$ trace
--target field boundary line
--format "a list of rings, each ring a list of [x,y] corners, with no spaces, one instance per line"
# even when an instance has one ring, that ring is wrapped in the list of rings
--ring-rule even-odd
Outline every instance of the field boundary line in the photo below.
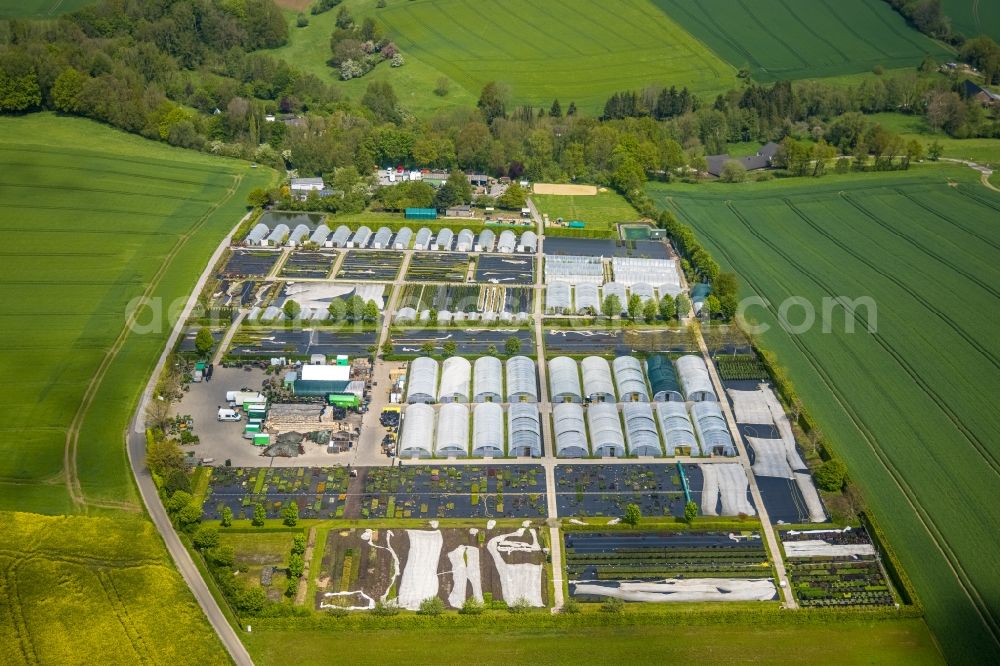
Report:
[[[916,200],[901,188],[894,188],[894,191],[898,194],[939,219],[948,223],[989,245],[995,249],[1000,250],[1000,246],[987,237],[977,232],[962,225],[951,217],[933,209],[928,205]]]
[[[101,569],[94,572],[113,610],[114,614],[137,658],[142,663],[152,663],[155,661],[150,656],[148,648],[144,643],[141,636],[135,627],[116,589],[109,573],[105,570]]]
[[[90,383],[67,433],[64,451],[64,468],[66,472],[66,485],[73,503],[79,506],[91,505],[96,507],[123,508],[133,511],[141,511],[141,505],[122,502],[88,502],[83,492],[77,472],[77,455],[80,429],[112,363],[117,357],[130,335],[132,326],[138,315],[138,308],[127,319],[113,346],[108,350]],[[148,299],[157,288],[176,257],[192,236],[204,226],[211,215],[232,198],[238,190],[243,178],[243,173],[238,173],[233,176],[229,189],[223,197],[211,205],[201,217],[187,230],[179,236],[172,249],[163,260],[158,270],[151,279],[141,298]]]
[[[23,605],[17,587],[17,569],[24,564],[36,558],[35,554],[31,554],[20,559],[14,559],[3,574],[9,593],[6,597],[11,611],[11,616],[14,622],[14,630],[18,637],[20,651],[28,663],[40,663],[23,611]]]

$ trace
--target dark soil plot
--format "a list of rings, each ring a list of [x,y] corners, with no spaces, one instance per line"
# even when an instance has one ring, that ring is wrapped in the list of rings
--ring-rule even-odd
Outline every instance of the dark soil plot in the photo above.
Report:
[[[753,354],[725,354],[715,356],[714,360],[722,380],[743,381],[759,380],[764,381],[768,379],[768,374],[760,360]]]
[[[604,601],[603,597],[575,594],[575,581],[608,581],[610,586],[619,581],[649,581],[673,578],[748,578],[770,577],[771,573],[768,558],[759,534],[749,532],[739,535],[705,532],[613,532],[609,533],[568,531],[565,535],[566,571],[571,595],[582,601]]]
[[[665,242],[644,240],[632,241],[593,239],[556,237],[547,237],[544,242],[544,250],[546,255],[590,256],[666,259],[674,258],[669,246]]]
[[[500,311],[508,312],[514,314],[524,312],[531,313],[534,309],[534,290],[531,288],[513,287],[484,287],[484,289],[503,289],[503,305]]]
[[[400,578],[393,579],[395,565],[390,549],[398,556],[400,569],[405,571],[410,551],[409,536],[405,528],[372,529],[370,541],[361,537],[366,530],[356,528],[329,531],[318,578],[315,602],[317,609],[333,606],[363,606],[368,602],[359,594],[340,594],[328,597],[326,593],[341,593],[360,592],[373,600],[396,599]],[[485,546],[491,538],[511,532],[510,528],[489,530],[479,529],[474,533],[467,528],[455,529],[440,529],[443,543],[438,562],[439,582],[438,597],[447,604],[455,583],[448,554],[463,546],[479,550],[480,578],[484,601],[517,601],[504,599],[500,576],[493,558]],[[507,564],[545,564],[544,552],[523,552],[513,551],[502,556]],[[542,594],[544,600],[547,590],[543,567]],[[527,534],[521,539],[511,539],[531,542]]]
[[[319,252],[304,251],[292,253],[287,259],[280,270],[280,276],[293,279],[320,279],[328,277],[337,258],[337,252]]]
[[[878,555],[820,556],[815,555],[810,557],[786,557],[786,564],[794,593],[800,604],[807,607],[889,606],[896,604],[892,588],[885,575]],[[871,541],[863,527],[840,533],[832,532],[818,534],[781,532],[782,543],[820,539],[835,545],[871,545]]]
[[[547,355],[569,354],[573,355],[600,354],[626,355],[638,352],[650,352],[679,354],[697,352],[698,348],[688,329],[682,328],[610,330],[606,329],[580,329],[559,328],[546,330],[545,345]]]
[[[217,277],[222,278],[261,277],[268,275],[281,255],[281,250],[235,249],[224,267]]]
[[[206,501],[203,507],[206,519],[220,519],[223,506],[228,506],[236,519],[252,519],[256,503],[264,504],[268,518],[279,518],[282,508],[295,501],[301,518],[320,518],[343,517],[348,485],[348,474],[344,468],[255,468],[221,467],[213,470]]]
[[[391,281],[395,280],[401,266],[404,256],[401,252],[383,251],[352,251],[347,253],[336,276],[337,280],[376,281]]]
[[[506,340],[511,337],[517,338],[520,343],[519,355],[534,356],[534,341],[533,332],[528,329],[407,329],[393,332],[392,337],[394,355],[403,357],[421,355],[421,347],[428,342],[434,345],[435,353],[440,353],[443,344],[452,339],[457,345],[457,354],[465,356],[479,356],[487,354],[491,345],[496,347],[499,354],[504,354]]]
[[[399,308],[411,307],[419,312],[425,310],[432,310],[456,312],[475,312],[479,310],[480,290],[479,285],[431,285],[409,284],[404,287],[400,300]]]
[[[465,282],[469,266],[469,255],[464,253],[438,252],[417,252],[412,255],[406,274],[406,280],[412,282]]]
[[[559,516],[578,516],[622,517],[629,503],[638,505],[643,515],[683,517],[686,500],[682,479],[677,464],[621,465],[559,465],[554,469]],[[701,471],[696,465],[683,465],[683,471],[692,500],[699,503],[703,481]]]
[[[792,480],[783,478],[755,476],[756,482],[769,517],[771,523],[809,523],[809,514],[796,483]]]
[[[229,357],[252,359],[285,356],[302,357],[314,354],[324,354],[328,356],[339,354],[354,356],[367,354],[370,346],[376,343],[378,331],[326,331],[322,330],[248,329],[243,328],[237,333],[228,352]]]
[[[370,468],[364,471],[364,489],[359,516],[347,516],[353,518],[461,518],[474,517],[493,518],[508,517],[538,518],[546,515],[545,482],[543,467],[536,465],[507,465],[503,466],[475,465],[471,466],[441,467],[418,466],[399,468]]]
[[[515,284],[523,284],[527,285],[535,283],[535,258],[531,255],[491,254],[484,254],[479,257],[475,273],[475,281],[482,283]]]

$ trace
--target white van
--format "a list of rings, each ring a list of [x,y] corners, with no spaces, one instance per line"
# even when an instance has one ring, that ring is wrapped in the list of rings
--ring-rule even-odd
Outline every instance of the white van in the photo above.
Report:
[[[242,417],[239,412],[231,409],[223,409],[218,409],[218,414],[217,421],[226,421],[235,422],[240,421]]]

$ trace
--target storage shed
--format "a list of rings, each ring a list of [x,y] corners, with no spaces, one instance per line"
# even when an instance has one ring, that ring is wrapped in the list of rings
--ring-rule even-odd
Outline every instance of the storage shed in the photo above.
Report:
[[[406,208],[404,214],[405,219],[428,220],[433,220],[437,219],[437,210],[433,208]]]
[[[617,405],[610,403],[596,403],[588,407],[587,414],[587,423],[589,427],[590,439],[593,455],[600,457],[622,457],[626,455],[625,442]]]
[[[578,458],[587,456],[589,453],[583,409],[579,404],[571,403],[563,403],[553,406],[553,415],[556,455],[565,458]]]
[[[684,398],[671,360],[667,356],[660,354],[648,356],[646,362],[646,369],[653,396],[653,400],[659,402],[678,401],[683,402]]]
[[[473,401],[478,403],[491,402],[499,403],[503,401],[503,370],[501,361],[494,356],[483,356],[475,360],[473,372]]]
[[[670,456],[687,454],[694,455],[701,455],[701,451],[697,442],[692,424],[684,402],[673,401],[656,403],[655,408],[658,421],[664,438],[666,455]]]
[[[432,403],[436,400],[438,377],[438,361],[428,357],[418,357],[410,363],[408,371],[407,402],[411,404],[416,403]]]
[[[454,402],[470,402],[471,364],[465,357],[453,356],[446,359],[441,367],[441,379],[438,400],[443,403]]]
[[[548,369],[550,388],[550,398],[552,403],[573,402],[579,403],[583,402],[583,396],[581,388],[580,379],[576,361],[568,357],[561,356],[548,360]]]
[[[590,402],[616,402],[616,396],[612,376],[611,367],[606,359],[596,356],[590,356],[583,359],[581,363],[583,378],[583,389],[584,395]]]
[[[439,409],[435,441],[435,455],[439,457],[469,457],[469,411],[466,405],[458,403],[450,403],[443,406]]]
[[[519,457],[542,457],[542,450],[540,416],[537,405],[528,403],[514,403],[508,407],[508,452],[510,456]]]
[[[632,356],[623,356],[615,358],[613,363],[615,383],[622,402],[637,401],[649,401],[648,390],[644,378],[640,361]]]
[[[636,456],[648,456],[661,457],[663,453],[657,428],[650,403],[644,402],[629,402],[622,405],[622,414],[625,424],[626,441],[629,455]]]
[[[503,409],[499,403],[479,403],[474,409],[473,448],[472,457],[504,457],[504,419]]]
[[[736,456],[736,449],[719,404],[713,401],[696,402],[691,409],[695,430],[701,443],[703,453],[713,455]]]
[[[676,362],[676,367],[682,389],[686,400],[694,402],[709,401],[718,401],[705,361],[702,357],[693,355],[686,355],[679,358]]]
[[[398,456],[402,458],[430,458],[433,454],[434,409],[430,406],[425,404],[413,404],[406,409],[401,425]]]
[[[527,402],[534,403],[538,402],[538,393],[535,366],[534,360],[525,356],[513,356],[506,361],[506,398],[509,403]]]

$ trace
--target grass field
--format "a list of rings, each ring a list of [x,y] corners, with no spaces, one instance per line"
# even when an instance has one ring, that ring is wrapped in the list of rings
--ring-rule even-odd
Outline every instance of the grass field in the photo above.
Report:
[[[182,663],[227,664],[228,658],[180,575],[175,571],[151,522],[138,516],[121,515],[113,519],[98,517],[50,517],[33,514],[0,512],[0,533],[4,534],[0,562],[0,659],[4,664],[59,663],[127,664],[142,663]]]
[[[848,622],[817,626],[752,627],[748,626],[678,626],[667,623],[657,626],[596,627],[536,630],[508,629],[502,631],[443,628],[439,630],[334,631],[273,629],[256,627],[244,639],[257,664],[329,664],[330,654],[350,654],[352,663],[363,664],[405,663],[417,665],[456,664],[473,659],[478,664],[541,663],[545,664],[680,663],[777,663],[792,660],[796,662],[851,664],[896,663],[919,664],[942,664],[925,624],[917,619],[859,624]]]
[[[170,321],[151,334],[129,334],[125,325],[129,301],[141,295],[162,299],[166,307],[187,295],[221,237],[243,215],[247,191],[269,180],[269,171],[164,146],[114,131],[88,121],[41,114],[20,118],[0,118],[0,228],[6,238],[0,272],[0,324],[5,338],[0,354],[0,400],[5,406],[0,432],[0,508],[52,513],[73,513],[70,485],[89,502],[136,504],[137,498],[126,460],[123,433],[138,396],[169,334]],[[71,451],[67,466],[63,453]]]
[[[995,40],[1000,40],[1000,4],[986,0],[941,0],[943,12],[952,20],[952,27],[968,37],[973,37],[983,34],[989,35]]]
[[[949,54],[946,49],[907,25],[903,18],[880,0],[817,0],[813,2],[795,2],[791,0],[738,0],[703,0],[697,3],[684,0],[652,0],[656,5],[726,61],[737,67],[748,66],[757,81],[823,77],[870,71],[877,65],[890,69],[898,67],[915,67],[929,53],[940,60]]]
[[[35,18],[42,19],[53,18],[59,15],[73,11],[93,2],[95,0],[0,0],[0,20],[14,18]]]
[[[623,222],[633,222],[640,218],[638,213],[621,195],[611,191],[601,191],[597,195],[589,196],[531,195],[531,199],[541,214],[548,214],[551,222],[561,217],[567,221],[579,220],[585,222],[586,228],[613,229],[616,224]]]
[[[923,117],[896,113],[881,113],[868,116],[869,120],[880,124],[887,129],[898,133],[906,140],[915,139],[927,146],[933,141],[940,143],[943,149],[942,156],[948,158],[970,160],[985,164],[1000,165],[1000,139],[979,138],[963,139],[954,139],[942,133],[931,131]]]
[[[742,275],[746,295],[761,295],[769,305],[749,309],[748,317],[773,326],[761,339],[788,369],[800,395],[864,491],[914,583],[947,658],[962,661],[996,661],[1000,654],[995,632],[1000,611],[1000,579],[995,572],[1000,546],[995,536],[1000,510],[995,500],[1000,481],[1000,415],[991,404],[1000,382],[994,314],[1000,302],[1000,231],[995,223],[1000,207],[1000,195],[981,186],[976,173],[964,167],[925,166],[903,174],[872,174],[727,186],[687,187],[651,186],[651,194],[691,224],[721,265]],[[871,297],[877,305],[877,334],[869,334],[862,320],[854,334],[846,333],[842,308],[832,319],[832,333],[824,333],[819,323],[797,336],[775,326],[777,308],[790,296],[802,297],[820,313],[823,297]],[[795,324],[802,322],[802,308],[795,307],[788,318]]]

